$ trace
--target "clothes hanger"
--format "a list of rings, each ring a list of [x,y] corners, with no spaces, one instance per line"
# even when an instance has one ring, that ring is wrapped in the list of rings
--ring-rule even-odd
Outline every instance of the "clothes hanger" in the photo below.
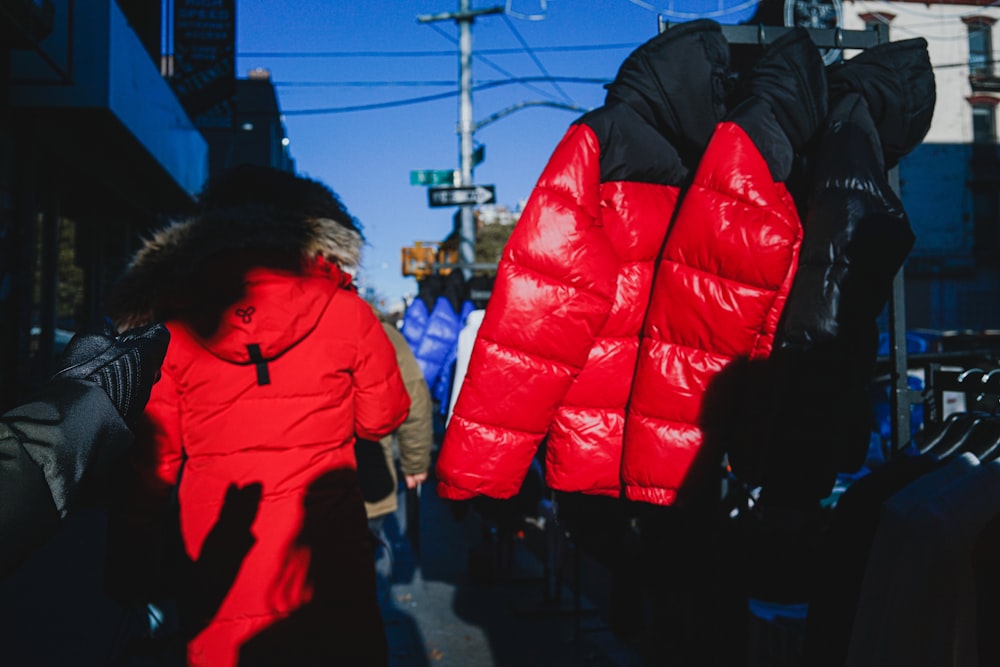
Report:
[[[941,459],[967,452],[973,454],[981,461],[991,460],[1000,455],[1000,413],[997,406],[1000,401],[1000,369],[993,369],[988,372],[978,368],[963,371],[955,380],[954,384],[948,384],[944,389],[964,392],[969,410],[950,415],[937,433],[921,447],[921,452]]]
[[[976,426],[968,441],[970,445],[969,451],[977,457],[983,464],[996,459],[1000,454],[1000,416],[991,415]]]
[[[975,426],[984,419],[984,413],[972,412],[960,412],[949,415],[948,426],[933,443],[921,451],[921,453],[943,459],[961,453],[967,444]]]
[[[990,413],[995,415],[1000,414],[1000,368],[996,368],[984,373],[980,380],[978,389],[980,390],[976,395],[973,401],[974,409]]]

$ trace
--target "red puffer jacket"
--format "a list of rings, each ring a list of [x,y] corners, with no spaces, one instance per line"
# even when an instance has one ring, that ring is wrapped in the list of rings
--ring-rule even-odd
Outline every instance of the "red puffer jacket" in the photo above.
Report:
[[[663,505],[673,503],[700,445],[699,412],[706,386],[726,363],[737,356],[767,355],[794,274],[802,228],[786,186],[776,181],[754,141],[735,123],[720,123],[725,113],[722,88],[728,49],[712,21],[697,21],[673,27],[629,56],[609,90],[608,103],[575,123],[552,155],[507,246],[438,461],[439,495],[454,500],[481,495],[502,498],[516,494],[537,450],[544,438],[546,482],[556,490],[630,498]],[[675,206],[695,164],[698,170],[679,210]]]
[[[154,387],[146,412],[153,426],[157,476],[166,486],[179,483],[182,535],[188,556],[197,561],[210,530],[217,522],[230,485],[261,484],[261,501],[252,529],[256,542],[244,559],[236,579],[211,622],[188,647],[192,665],[234,665],[238,646],[258,631],[297,609],[313,596],[308,580],[309,550],[301,548],[307,488],[323,475],[356,468],[353,450],[355,436],[376,440],[395,429],[407,415],[409,400],[399,375],[393,348],[368,304],[327,277],[301,277],[259,268],[248,275],[245,296],[230,308],[215,334],[204,339],[181,321],[167,322],[173,338],[158,382]]]
[[[794,202],[784,184],[773,181],[768,165],[739,124],[720,123],[700,164],[692,187],[688,190],[661,257],[649,307],[629,405],[622,474],[627,498],[662,505],[672,504],[691,469],[702,442],[700,420],[704,395],[716,374],[737,357],[760,359],[770,355],[781,314],[795,275],[803,233]]]
[[[146,517],[160,511],[168,490],[176,486],[184,551],[193,565],[185,569],[177,596],[185,603],[181,619],[195,635],[188,644],[188,664],[212,666],[296,663],[295,653],[369,663],[384,650],[385,639],[377,603],[371,545],[353,454],[356,436],[376,441],[395,430],[407,416],[410,403],[391,344],[371,307],[358,296],[340,265],[357,265],[361,235],[332,220],[257,208],[211,212],[165,228],[145,244],[123,278],[112,311],[122,327],[147,319],[164,319],[173,337],[146,410],[146,429],[138,433],[135,464],[144,483],[129,519],[141,531]]]

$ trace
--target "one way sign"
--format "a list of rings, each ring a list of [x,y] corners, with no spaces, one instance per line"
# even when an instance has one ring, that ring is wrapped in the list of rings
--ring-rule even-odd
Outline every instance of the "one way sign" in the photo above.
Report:
[[[486,186],[477,185],[473,186],[432,187],[428,188],[428,194],[429,206],[434,207],[465,205],[480,205],[495,202],[495,186],[491,185]]]

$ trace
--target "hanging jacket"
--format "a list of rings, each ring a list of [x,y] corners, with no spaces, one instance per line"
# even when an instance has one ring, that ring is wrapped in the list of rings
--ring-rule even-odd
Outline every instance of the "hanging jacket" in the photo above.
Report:
[[[413,300],[406,310],[403,317],[403,325],[401,331],[411,348],[418,345],[426,329],[427,321],[430,312],[422,299],[418,298]]]
[[[618,496],[664,505],[674,503],[700,444],[699,418],[701,397],[715,373],[737,356],[767,354],[794,273],[801,231],[794,203],[784,185],[793,152],[812,136],[825,112],[825,82],[818,52],[803,30],[790,32],[788,51],[779,48],[760,77],[770,82],[723,124],[727,47],[713,21],[696,21],[671,28],[630,55],[609,90],[608,103],[575,123],[550,159],[504,252],[495,287],[438,460],[439,494],[456,500],[479,494],[505,498],[515,494],[539,444],[546,437],[546,481],[556,490]],[[695,165],[698,169],[678,211],[674,209]]]
[[[467,291],[463,274],[459,271],[453,271],[444,277],[441,292],[436,298],[429,314],[423,334],[413,350],[429,388],[435,398],[435,385],[453,357],[458,335],[461,328],[464,315],[463,308]]]
[[[428,319],[442,288],[442,277],[436,274],[424,278],[418,284],[418,293],[416,298],[410,303],[404,315],[401,331],[413,350],[417,349],[423,336],[426,331]]]
[[[779,504],[805,506],[817,502],[832,490],[837,473],[857,471],[866,457],[872,420],[868,391],[875,365],[879,339],[877,320],[889,300],[892,284],[915,240],[904,206],[889,183],[885,170],[916,147],[929,129],[935,102],[934,78],[924,38],[882,44],[830,69],[831,110],[806,165],[804,236],[799,267],[777,337],[777,346],[762,382],[748,383],[743,396],[731,402],[749,413],[749,420],[771,419],[765,428],[744,429],[731,438],[730,464],[735,475],[752,486],[762,486],[769,500]],[[747,422],[731,410],[726,418],[735,429]],[[777,416],[767,404],[782,406]]]
[[[704,402],[719,373],[736,360],[767,359],[773,347],[776,331],[797,271],[802,232],[796,203],[785,183],[791,175],[794,155],[806,147],[826,113],[827,97],[821,57],[805,30],[792,30],[774,42],[744,78],[734,106],[712,136],[664,246],[647,315],[628,414],[622,474],[627,498],[658,504],[673,504],[685,487],[700,487],[702,470],[715,480],[723,451],[719,442],[704,448]]]
[[[147,424],[139,439],[137,467],[152,503],[177,485],[181,532],[187,557],[197,563],[218,563],[217,548],[233,547],[214,540],[217,525],[233,512],[241,491],[259,495],[259,505],[239,511],[253,522],[245,556],[215,613],[188,646],[188,664],[218,667],[241,663],[240,646],[266,631],[284,629],[279,621],[318,604],[323,593],[329,636],[355,635],[381,628],[377,606],[339,609],[337,602],[366,592],[345,592],[351,581],[367,582],[366,552],[370,556],[363,502],[357,484],[353,449],[356,436],[376,441],[400,426],[410,405],[392,346],[370,306],[358,297],[341,266],[357,265],[361,236],[331,220],[311,218],[296,220],[262,209],[234,209],[205,214],[166,228],[145,244],[122,280],[113,312],[120,323],[164,318],[173,338],[147,408]],[[348,578],[344,590],[326,591],[337,576]],[[194,584],[218,585],[219,573]]]
[[[505,247],[491,295],[438,460],[439,495],[457,500],[479,495],[503,498],[516,494],[541,441],[547,436],[546,480],[555,489],[619,496],[624,416],[655,264],[682,188],[724,110],[728,49],[718,24],[705,20],[676,26],[640,47],[624,61],[609,89],[605,105],[574,122],[555,149]]]

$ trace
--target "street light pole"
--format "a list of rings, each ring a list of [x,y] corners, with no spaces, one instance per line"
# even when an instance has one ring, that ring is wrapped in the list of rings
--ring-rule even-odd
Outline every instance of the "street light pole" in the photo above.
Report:
[[[472,11],[470,7],[471,0],[460,0],[460,7],[457,13],[418,16],[418,21],[422,23],[444,20],[453,20],[458,23],[460,36],[459,43],[459,71],[460,93],[459,124],[458,131],[460,136],[459,149],[459,186],[473,186],[473,136],[474,130],[472,106],[472,24],[476,17],[481,15],[503,13],[504,7],[495,7]],[[475,262],[475,241],[476,231],[472,208],[473,203],[461,205],[459,233],[460,237],[459,252],[459,261],[466,279],[471,277],[471,267]]]

